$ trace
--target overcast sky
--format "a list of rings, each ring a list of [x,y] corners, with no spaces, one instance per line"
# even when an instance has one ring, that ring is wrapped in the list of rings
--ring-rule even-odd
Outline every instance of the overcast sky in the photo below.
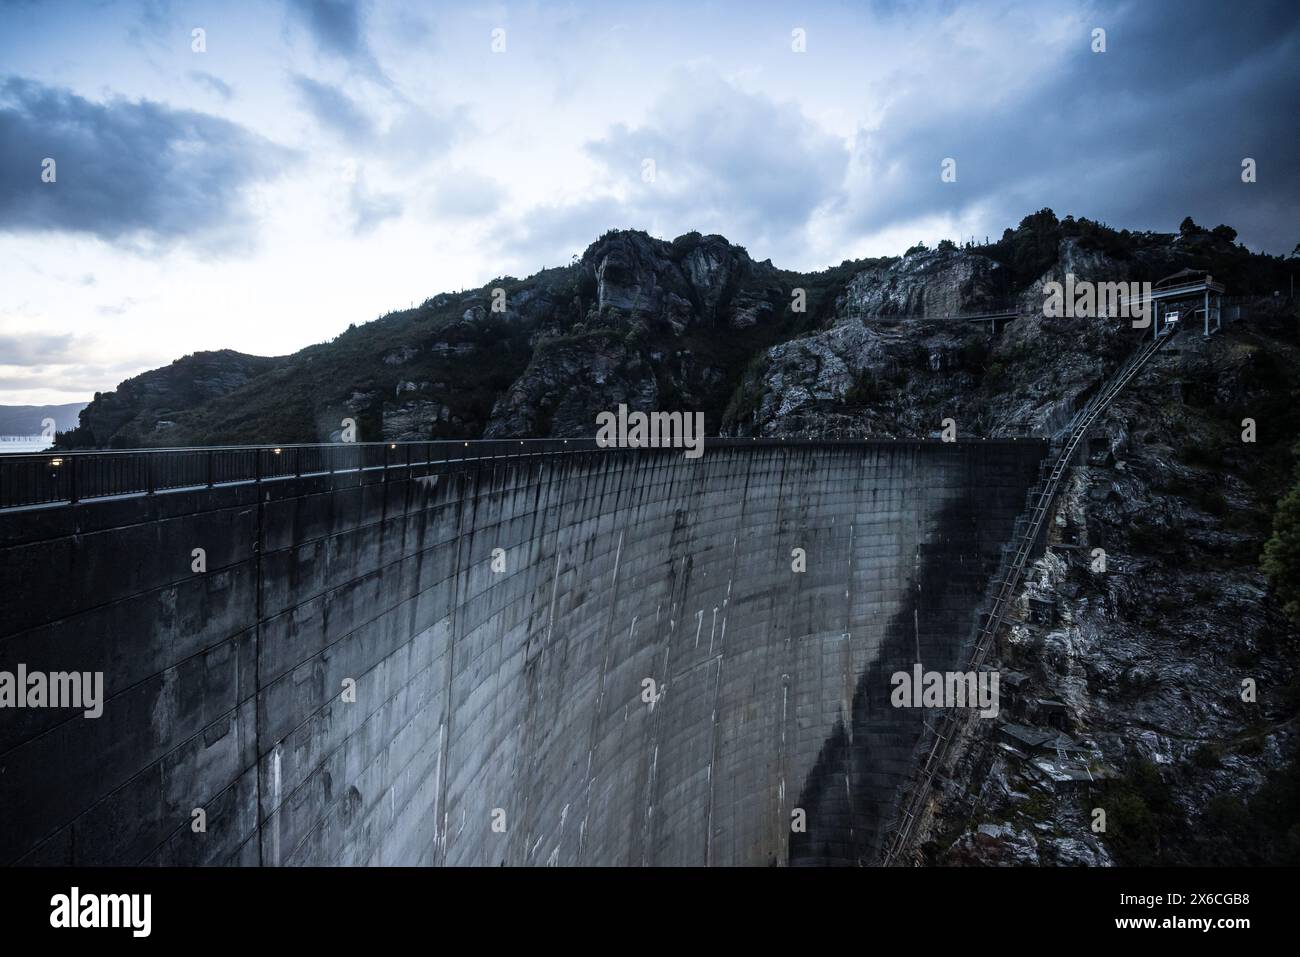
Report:
[[[197,350],[224,348],[281,355],[437,293],[566,263],[609,227],[638,227],[667,239],[692,229],[721,234],[785,268],[820,268],[862,255],[897,254],[917,240],[992,236],[1042,205],[1132,228],[1171,230],[1188,213],[1204,225],[1231,224],[1250,248],[1285,254],[1300,240],[1300,3],[1202,2],[759,3],[393,3],[359,0],[32,3],[0,0],[0,404],[82,401],[128,376]],[[940,182],[944,159],[956,160],[957,182]],[[1241,182],[1241,163],[1256,160],[1257,183]],[[54,159],[55,182],[41,181],[45,158]],[[1105,30],[1105,53],[1093,52],[1095,29]]]

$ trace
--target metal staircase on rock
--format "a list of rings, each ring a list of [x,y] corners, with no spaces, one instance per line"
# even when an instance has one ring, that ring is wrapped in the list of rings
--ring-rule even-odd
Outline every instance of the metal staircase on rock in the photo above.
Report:
[[[1017,519],[1010,544],[1004,548],[1002,560],[976,622],[976,634],[967,670],[976,672],[984,665],[1029,561],[1042,534],[1044,522],[1054,502],[1064,476],[1087,433],[1113,401],[1177,331],[1176,325],[1167,333],[1144,342],[1061,431],[1054,435],[1037,484],[1027,493],[1026,511]],[[901,802],[899,814],[886,841],[881,861],[886,865],[895,864],[906,849],[923,810],[936,774],[945,764],[973,711],[966,709],[949,708],[941,718],[921,764],[913,771],[913,783]]]

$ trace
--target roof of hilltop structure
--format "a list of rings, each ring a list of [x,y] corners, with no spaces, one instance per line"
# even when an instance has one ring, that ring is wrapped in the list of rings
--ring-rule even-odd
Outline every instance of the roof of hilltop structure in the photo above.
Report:
[[[1185,268],[1154,282],[1154,288],[1162,289],[1185,285],[1195,284],[1212,279],[1206,271],[1192,268]]]

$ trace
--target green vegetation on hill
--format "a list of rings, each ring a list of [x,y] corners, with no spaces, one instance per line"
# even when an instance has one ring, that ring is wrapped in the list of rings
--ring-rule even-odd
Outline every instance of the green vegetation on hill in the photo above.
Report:
[[[1297,465],[1295,485],[1279,500],[1274,516],[1272,535],[1266,543],[1261,561],[1261,568],[1268,576],[1275,595],[1285,614],[1300,625],[1300,465]],[[1300,458],[1300,444],[1295,447],[1296,456]]]
[[[1075,237],[1082,249],[1095,250],[1133,267],[1133,280],[1154,282],[1183,268],[1206,269],[1234,295],[1262,295],[1289,288],[1289,277],[1296,264],[1280,257],[1254,253],[1235,243],[1236,231],[1224,224],[1207,231],[1186,217],[1177,234],[1119,230],[1090,219],[1068,215],[1059,220],[1053,210],[1045,208],[1023,218],[1015,230],[1007,228],[997,242],[979,245],[967,243],[966,250],[988,256],[1013,270],[1019,286],[1034,281],[1056,262],[1061,239]]]
[[[1300,864],[1300,755],[1295,755],[1283,766],[1270,774],[1257,792],[1244,796],[1226,791],[1210,799],[1200,820],[1189,825],[1175,797],[1178,784],[1166,778],[1178,778],[1185,769],[1162,770],[1158,765],[1143,759],[1134,760],[1124,775],[1108,782],[1101,793],[1081,797],[1086,815],[1098,804],[1106,809],[1106,843],[1121,865],[1135,867],[1160,866],[1295,866]],[[1193,754],[1190,765],[1200,772],[1219,767],[1219,757],[1214,748],[1206,745]]]

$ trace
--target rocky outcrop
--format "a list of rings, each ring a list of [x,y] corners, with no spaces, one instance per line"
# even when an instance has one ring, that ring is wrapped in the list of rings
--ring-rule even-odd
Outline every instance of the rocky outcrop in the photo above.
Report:
[[[887,264],[865,269],[850,280],[838,304],[841,314],[856,316],[944,316],[983,310],[1003,305],[1011,292],[1011,280],[1007,270],[995,261],[984,256],[958,250],[936,251],[916,251]]]
[[[528,366],[495,403],[483,434],[487,437],[546,435],[561,437],[591,435],[597,414],[626,402],[631,408],[703,411],[715,424],[738,379],[744,352],[737,356],[731,340],[735,330],[746,330],[758,343],[770,338],[788,306],[789,294],[771,263],[754,263],[745,252],[720,237],[689,234],[669,244],[634,231],[609,234],[587,249],[577,267],[579,298],[590,303],[577,321],[538,337]]]
[[[975,428],[962,393],[973,393],[975,362],[986,346],[978,332],[935,322],[897,322],[853,317],[841,320],[829,329],[773,347],[765,354],[763,375],[747,386],[755,396],[750,420],[736,423],[747,432],[764,435],[833,432],[851,435],[883,437],[926,435],[939,430],[944,417],[962,418],[966,427]]]
[[[81,412],[78,426],[64,440],[75,445],[125,448],[162,443],[161,436],[173,427],[172,417],[203,407],[241,389],[254,379],[283,365],[286,359],[254,356],[227,350],[196,353],[177,360],[169,366],[141,374],[123,382],[114,391],[96,394],[93,401]]]
[[[494,406],[484,437],[494,438],[544,434],[559,437],[590,436],[597,412],[625,403],[633,408],[653,409],[660,407],[656,369],[635,355],[629,357],[620,338],[594,334],[545,343],[524,372]]]
[[[624,328],[632,320],[641,320],[657,331],[679,336],[693,327],[709,329],[727,325],[742,329],[779,313],[788,295],[771,263],[754,263],[744,250],[715,235],[686,234],[669,244],[635,231],[610,233],[587,249],[578,267],[583,279],[594,287],[595,303],[587,321]]]

